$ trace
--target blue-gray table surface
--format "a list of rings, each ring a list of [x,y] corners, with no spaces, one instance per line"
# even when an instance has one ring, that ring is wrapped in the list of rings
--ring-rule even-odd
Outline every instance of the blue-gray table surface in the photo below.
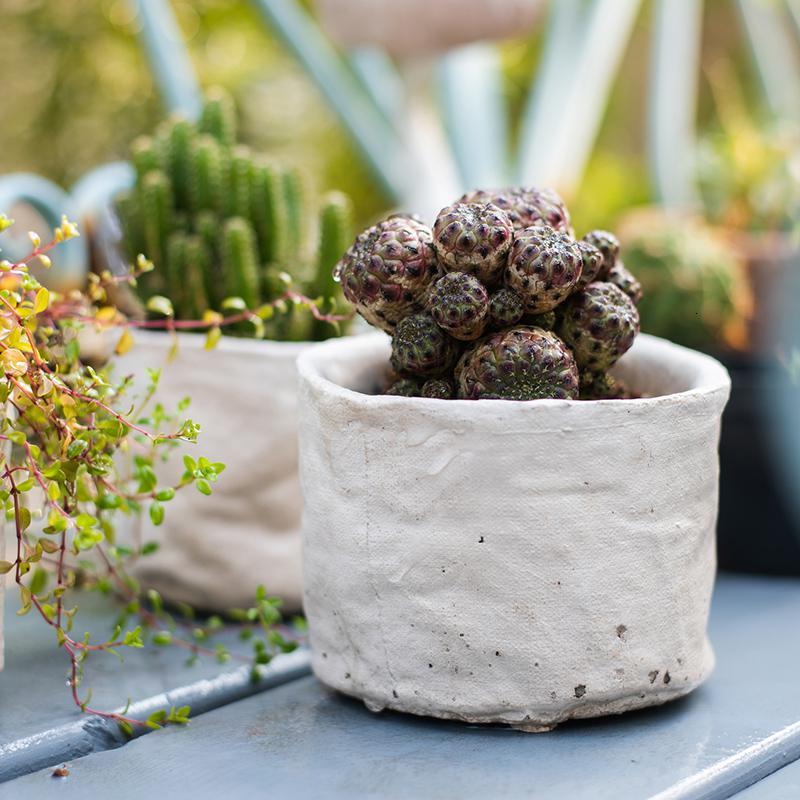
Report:
[[[516,798],[687,798],[779,798],[800,796],[800,722],[800,581],[722,576],[717,584],[711,618],[711,636],[718,664],[709,682],[688,698],[660,708],[607,719],[565,724],[549,734],[524,734],[501,727],[463,725],[385,712],[375,716],[356,701],[332,693],[298,669],[292,679],[243,699],[210,707],[186,728],[169,728],[134,740],[117,749],[103,750],[68,761],[69,777],[51,778],[54,763],[0,785],[0,797],[83,797],[110,791],[117,798],[138,797],[147,789],[182,797],[210,798],[233,792],[235,797],[310,798]],[[0,760],[16,757],[7,744],[58,723],[76,721],[64,688],[64,666],[50,644],[35,631],[9,620],[7,670],[0,675],[0,751]],[[118,701],[170,689],[220,670],[219,666],[183,667],[169,649],[141,657],[131,670],[110,665],[93,680],[109,698],[115,688]]]

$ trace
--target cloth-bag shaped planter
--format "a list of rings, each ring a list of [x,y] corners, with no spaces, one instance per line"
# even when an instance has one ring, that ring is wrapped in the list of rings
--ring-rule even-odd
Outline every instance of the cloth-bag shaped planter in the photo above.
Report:
[[[181,444],[157,470],[161,485],[179,480],[184,470],[183,455],[201,456],[227,464],[210,497],[204,497],[192,486],[180,490],[166,506],[164,524],[155,528],[146,512],[129,523],[119,520],[125,535],[137,534],[144,541],[159,541],[158,552],[141,558],[132,571],[145,588],[155,588],[169,602],[184,602],[201,609],[219,611],[251,605],[258,585],[262,583],[270,594],[283,597],[286,610],[299,609],[301,602],[300,534],[301,500],[297,471],[296,358],[307,344],[222,337],[214,350],[204,350],[205,335],[180,334],[175,359],[168,360],[175,339],[162,332],[134,332],[135,347],[117,362],[117,375],[135,374],[134,391],[142,392],[147,383],[146,369],[163,369],[155,400],[174,413],[181,400],[188,396],[192,403],[179,417],[189,417],[202,427],[197,445]]]
[[[389,355],[389,339],[380,335],[322,344],[299,358],[301,479],[305,495],[304,544],[305,609],[309,622],[315,674],[327,685],[360,698],[373,710],[386,708],[465,721],[509,723],[525,730],[542,730],[569,718],[599,716],[661,703],[690,692],[710,674],[714,661],[705,628],[714,579],[720,417],[730,389],[726,370],[712,358],[642,334],[616,370],[644,399],[621,401],[450,401],[370,395],[380,383]]]

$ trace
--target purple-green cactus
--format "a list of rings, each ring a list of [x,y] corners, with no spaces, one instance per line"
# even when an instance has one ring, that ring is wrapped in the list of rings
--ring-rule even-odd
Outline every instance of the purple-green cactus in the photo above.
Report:
[[[429,295],[429,308],[436,323],[455,338],[464,341],[474,340],[482,334],[486,323],[489,310],[489,295],[480,281],[475,277],[463,272],[450,272],[441,277],[433,286]]]
[[[413,397],[417,397],[421,395],[421,386],[419,381],[412,378],[398,378],[391,383],[384,393],[387,395],[394,396]]]
[[[563,201],[555,191],[546,188],[526,187],[514,187],[495,190],[476,190],[468,193],[461,198],[461,203],[491,203],[505,211],[516,231],[529,227],[545,225],[566,233],[571,233],[570,215]]]
[[[559,311],[558,333],[573,353],[576,361],[581,369],[596,372],[605,372],[630,348],[639,330],[639,314],[632,300],[616,285],[606,282],[594,282],[582,291],[574,294]]]
[[[546,330],[554,330],[557,322],[557,316],[556,311],[553,310],[539,314],[530,316],[524,319],[524,324],[545,329]]]
[[[526,313],[537,314],[551,310],[557,306],[573,292],[580,278],[582,267],[582,255],[576,243],[572,238],[549,227],[530,227],[516,233],[508,263],[506,278],[508,285],[519,293],[522,298]]]
[[[437,376],[442,375],[452,368],[459,354],[458,343],[437,325],[430,313],[422,312],[404,318],[397,326],[392,341],[391,366],[397,373],[419,376]]]
[[[442,378],[433,378],[426,381],[423,385],[421,391],[421,396],[434,399],[451,399],[455,394],[455,389],[453,383],[450,379]]]
[[[506,328],[516,325],[522,318],[524,314],[524,305],[521,297],[516,291],[504,287],[494,292],[490,297],[489,312],[489,323],[494,328]]]
[[[456,203],[441,210],[433,226],[433,244],[441,265],[448,271],[458,271],[472,274],[488,286],[496,284],[502,276],[513,235],[511,222],[505,212],[491,203]]]
[[[625,384],[608,373],[602,372],[597,373],[585,372],[580,375],[580,400],[626,399],[630,397],[630,392]]]
[[[423,308],[427,291],[441,273],[434,254],[431,229],[415,218],[396,214],[361,233],[336,266],[335,274],[341,282],[345,296],[367,322],[391,334],[401,320]]]
[[[617,261],[608,274],[606,278],[607,281],[614,284],[630,297],[634,304],[638,304],[643,295],[642,285],[630,271],[625,266],[621,261]]]
[[[602,253],[593,245],[586,241],[582,240],[577,242],[577,246],[581,253],[582,261],[582,268],[581,275],[576,287],[577,290],[582,290],[590,283],[596,280],[604,264],[604,259]]]
[[[431,230],[418,219],[402,215],[392,216],[362,233],[336,266],[346,296],[367,321],[392,335],[391,364],[394,371],[386,394],[405,397],[526,400],[545,399],[591,400],[628,398],[631,392],[607,371],[631,346],[640,326],[636,303],[641,296],[641,286],[619,259],[619,242],[612,233],[595,229],[576,242],[566,207],[553,191],[528,187],[491,191],[475,190],[441,211]]]
[[[456,368],[459,398],[468,399],[504,399],[525,401],[546,398],[577,399],[579,391],[579,377],[574,358],[566,346],[554,333],[537,328],[520,327],[493,333],[477,343],[463,355]]]
[[[593,280],[605,280],[609,272],[615,264],[619,255],[620,249],[620,244],[616,236],[608,231],[600,230],[592,230],[583,237],[583,241],[593,246],[599,250],[602,256],[603,261],[600,269],[595,276]]]

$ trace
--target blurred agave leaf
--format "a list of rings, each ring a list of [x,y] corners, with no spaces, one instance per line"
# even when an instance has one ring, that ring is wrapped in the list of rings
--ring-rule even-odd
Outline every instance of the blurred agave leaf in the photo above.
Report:
[[[769,104],[773,112],[780,117],[796,120],[800,118],[800,55],[796,44],[793,40],[786,10],[781,3],[762,0],[738,0],[737,6],[740,12],[748,38],[755,63]]]
[[[507,112],[504,101],[500,57],[496,48],[483,44],[476,44],[454,50],[441,59],[439,70],[440,101],[443,119],[461,176],[463,189],[506,184],[508,175],[508,145]]]
[[[598,133],[614,77],[628,42],[640,5],[640,0],[598,0],[581,11],[577,44],[570,49],[573,58],[560,70],[545,72],[547,79],[556,82],[557,88],[544,87],[539,94],[535,89],[533,97],[560,97],[559,112],[552,117],[533,112],[527,116],[531,129],[524,128],[520,141],[519,168],[523,182],[553,185],[567,192],[579,183]],[[553,5],[552,16],[553,35],[560,23],[559,3]],[[574,36],[574,19],[564,23],[567,36]]]
[[[695,188],[693,161],[695,150],[695,119],[698,81],[700,72],[700,55],[702,8],[702,0],[657,0],[652,21],[648,145],[650,164],[657,199],[667,208],[686,209],[696,205],[697,195]]]
[[[305,68],[338,116],[340,121],[352,137],[386,192],[398,199],[408,196],[409,166],[406,150],[396,133],[347,69],[330,43],[324,36],[310,15],[294,0],[252,0],[266,21],[292,51]]]
[[[169,111],[184,113],[191,119],[197,119],[202,105],[201,92],[180,30],[168,0],[131,0],[140,26],[140,34],[167,107]]]

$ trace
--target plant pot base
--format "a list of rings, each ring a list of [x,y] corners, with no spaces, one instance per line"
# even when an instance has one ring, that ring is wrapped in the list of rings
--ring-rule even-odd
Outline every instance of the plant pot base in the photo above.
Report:
[[[711,647],[707,645],[705,662],[697,674],[677,673],[670,679],[671,687],[663,685],[663,676],[659,670],[651,685],[605,694],[597,699],[564,701],[550,706],[515,710],[510,708],[479,713],[425,704],[418,699],[406,701],[398,697],[384,697],[366,696],[358,689],[331,678],[324,669],[314,665],[314,672],[317,678],[330,689],[362,701],[367,709],[375,714],[390,711],[473,724],[505,725],[525,733],[547,733],[566,721],[617,715],[663,705],[686,696],[703,684],[713,671],[714,659]],[[658,671],[652,670],[648,675],[647,682]],[[657,679],[662,685],[657,686]]]

